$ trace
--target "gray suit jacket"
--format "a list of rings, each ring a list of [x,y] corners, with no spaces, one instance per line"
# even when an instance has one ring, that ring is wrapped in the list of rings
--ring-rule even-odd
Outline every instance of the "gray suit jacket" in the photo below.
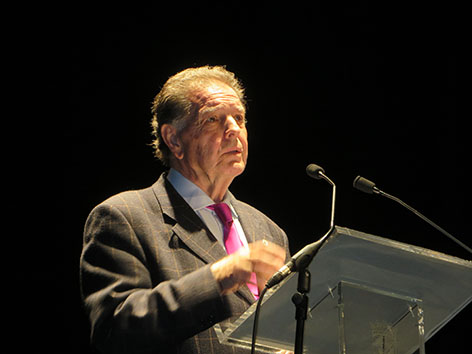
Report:
[[[112,353],[248,353],[241,349],[220,344],[212,327],[217,323],[227,324],[240,316],[254,300],[250,290],[245,286],[232,295],[220,296],[217,284],[210,271],[210,264],[226,256],[226,252],[196,214],[174,189],[163,174],[153,186],[142,190],[124,192],[110,198],[99,205],[91,212],[86,222],[80,268],[83,301],[91,322],[91,342],[102,351]],[[289,258],[288,243],[285,233],[266,216],[252,207],[232,197],[232,202],[249,242],[265,239],[285,248]]]

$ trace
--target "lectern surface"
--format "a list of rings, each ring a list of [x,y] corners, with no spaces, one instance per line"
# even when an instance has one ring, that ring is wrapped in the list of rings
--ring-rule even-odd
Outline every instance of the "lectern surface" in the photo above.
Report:
[[[314,259],[309,268],[311,275],[311,290],[309,294],[309,312],[305,327],[304,347],[307,353],[342,353],[342,337],[348,346],[346,353],[388,353],[403,354],[412,353],[418,348],[416,320],[424,321],[424,340],[429,339],[472,300],[472,262],[433,251],[342,227],[336,227],[335,231]],[[292,295],[296,292],[297,276],[293,273],[280,285],[266,294],[260,313],[257,348],[269,352],[280,349],[293,350],[295,331],[295,307],[291,301]],[[255,304],[227,329],[215,328],[222,342],[243,347],[250,348]],[[395,349],[387,351],[389,346]]]

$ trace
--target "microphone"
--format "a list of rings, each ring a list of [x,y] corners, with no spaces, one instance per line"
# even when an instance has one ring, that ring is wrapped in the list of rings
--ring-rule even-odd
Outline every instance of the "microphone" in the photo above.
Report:
[[[325,172],[323,168],[315,164],[311,164],[306,167],[306,171],[308,175],[309,176],[315,179],[321,179]]]
[[[325,179],[332,187],[332,200],[331,211],[330,228],[326,234],[317,241],[306,246],[299,251],[267,281],[265,286],[267,289],[271,288],[279,283],[289,275],[294,272],[307,267],[323,244],[331,234],[334,229],[334,215],[335,209],[336,187],[334,183],[325,175],[324,169],[319,166],[314,164],[307,165],[306,171],[309,176],[315,179]]]
[[[353,187],[363,192],[370,194],[377,194],[392,200],[398,203],[416,215],[439,231],[443,234],[449,238],[454,242],[466,250],[470,253],[472,253],[472,249],[453,236],[449,233],[416,210],[398,198],[387,193],[383,191],[376,187],[375,183],[361,176],[357,176],[353,182]]]
[[[360,176],[358,176],[354,179],[353,183],[353,187],[359,190],[368,194],[372,194],[375,193],[379,194],[380,190],[376,187],[374,183]]]

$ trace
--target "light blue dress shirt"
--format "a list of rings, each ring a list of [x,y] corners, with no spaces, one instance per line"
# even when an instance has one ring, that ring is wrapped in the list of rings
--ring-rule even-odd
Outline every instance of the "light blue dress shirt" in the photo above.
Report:
[[[224,249],[223,226],[220,220],[214,211],[206,207],[215,203],[211,198],[196,185],[174,169],[170,169],[167,178],[168,180],[176,190],[191,207],[202,220]],[[232,213],[233,222],[238,232],[238,234],[245,248],[248,248],[248,244],[244,232],[238,219],[238,215],[231,204],[229,196],[227,192],[222,202],[225,202],[229,206]]]

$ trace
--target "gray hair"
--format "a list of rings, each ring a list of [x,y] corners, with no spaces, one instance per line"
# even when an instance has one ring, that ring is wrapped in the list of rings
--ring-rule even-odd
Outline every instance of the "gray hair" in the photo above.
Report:
[[[152,108],[152,119],[151,121],[153,140],[152,144],[155,156],[161,160],[165,166],[170,166],[171,152],[163,140],[160,129],[163,124],[170,124],[174,126],[179,133],[185,128],[195,115],[194,105],[192,100],[195,90],[207,87],[209,84],[217,82],[225,84],[232,88],[236,93],[245,108],[246,102],[244,95],[244,89],[241,83],[232,72],[228,71],[224,66],[202,66],[204,67],[190,68],[182,71],[169,78],[153,101]]]

